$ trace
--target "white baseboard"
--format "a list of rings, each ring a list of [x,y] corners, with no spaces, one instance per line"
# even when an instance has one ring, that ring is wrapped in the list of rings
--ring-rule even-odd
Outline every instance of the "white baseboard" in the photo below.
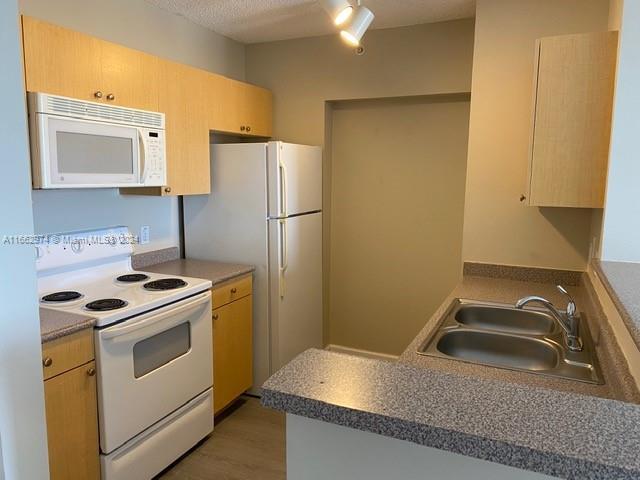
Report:
[[[397,361],[400,356],[388,354],[353,348],[338,345],[330,344],[325,347],[326,350],[334,352],[347,354],[357,356],[374,359],[388,361]]]

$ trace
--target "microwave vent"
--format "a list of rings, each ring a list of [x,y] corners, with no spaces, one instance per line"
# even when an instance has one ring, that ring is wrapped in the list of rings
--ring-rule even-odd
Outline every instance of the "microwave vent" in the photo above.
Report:
[[[65,116],[130,125],[144,127],[164,129],[164,114],[160,113],[133,109],[122,107],[107,105],[103,105],[93,102],[88,102],[65,97],[46,95],[46,104],[45,108],[47,113]]]

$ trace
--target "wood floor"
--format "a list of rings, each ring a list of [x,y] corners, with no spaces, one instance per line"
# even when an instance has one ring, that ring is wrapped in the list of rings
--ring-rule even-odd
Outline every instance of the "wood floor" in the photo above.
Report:
[[[282,480],[286,480],[285,449],[285,421],[284,414],[262,407],[257,399],[250,397],[243,397],[220,417],[216,417],[214,432],[156,478],[166,480]]]

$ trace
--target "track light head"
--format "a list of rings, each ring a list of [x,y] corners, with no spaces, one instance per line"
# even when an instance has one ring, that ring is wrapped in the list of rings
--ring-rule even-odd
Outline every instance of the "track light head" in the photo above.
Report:
[[[342,25],[353,15],[354,8],[348,0],[322,0],[321,3],[324,8],[327,12],[336,26]]]
[[[352,17],[351,21],[340,33],[343,40],[350,45],[355,47],[359,46],[362,38],[371,24],[375,16],[368,8],[362,6],[358,6]]]

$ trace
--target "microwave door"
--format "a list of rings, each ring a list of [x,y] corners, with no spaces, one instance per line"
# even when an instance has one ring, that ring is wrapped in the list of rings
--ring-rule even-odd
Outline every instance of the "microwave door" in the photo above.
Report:
[[[44,173],[48,171],[48,175],[44,175],[42,188],[74,188],[135,186],[140,184],[141,162],[143,155],[139,130],[135,127],[46,115],[42,119],[47,134],[42,136],[46,143],[40,153],[42,161],[47,164],[41,166]]]

